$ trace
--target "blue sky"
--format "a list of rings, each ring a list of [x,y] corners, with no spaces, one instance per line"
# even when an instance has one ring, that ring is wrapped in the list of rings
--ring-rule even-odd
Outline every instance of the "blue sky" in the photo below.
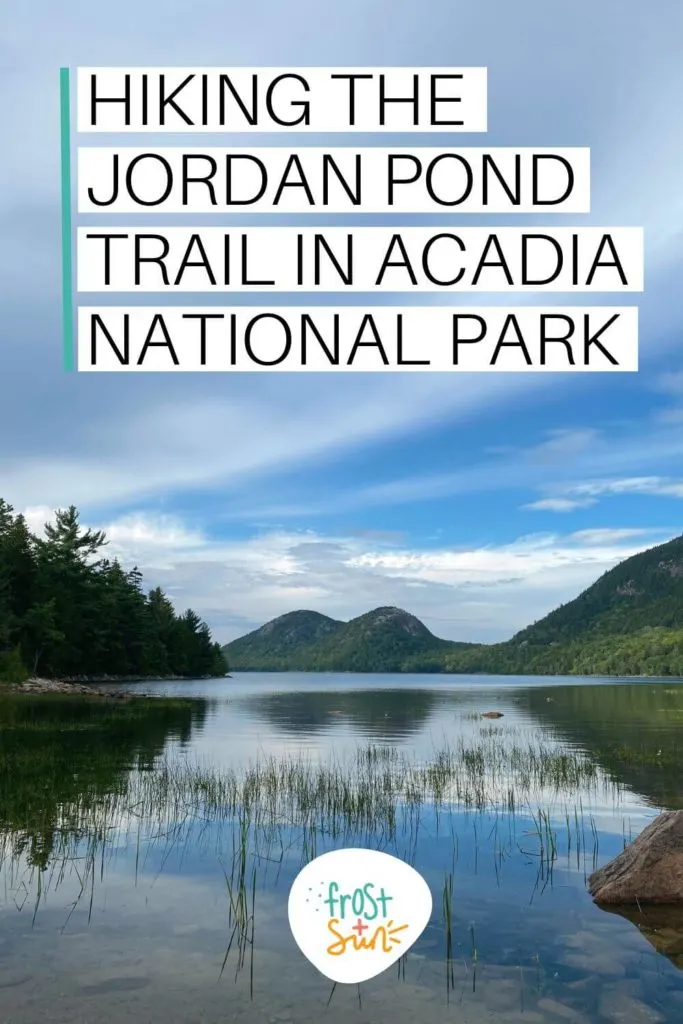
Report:
[[[345,620],[381,603],[406,607],[444,638],[500,640],[576,594],[623,557],[679,534],[683,493],[683,369],[679,356],[683,309],[683,134],[681,130],[683,9],[678,0],[661,0],[655,8],[628,0],[549,5],[545,0],[334,2],[256,0],[247,5],[225,0],[151,0],[106,6],[9,0],[0,33],[4,152],[0,166],[0,298],[2,303],[0,397],[0,493],[39,527],[56,507],[75,502],[87,523],[108,529],[112,552],[143,569],[150,586],[160,582],[179,605],[195,607],[225,641],[282,612],[309,606]],[[444,374],[198,375],[67,375],[61,370],[58,68],[60,65],[486,65],[489,69],[489,135],[443,137],[438,144],[592,147],[592,215],[582,218],[558,217],[551,222],[645,227],[647,289],[641,299],[641,369],[637,375]],[[403,224],[525,223],[517,218],[401,218]],[[618,298],[607,294],[590,300],[614,305]],[[350,223],[327,216],[310,223]],[[478,294],[482,305],[505,300]]]

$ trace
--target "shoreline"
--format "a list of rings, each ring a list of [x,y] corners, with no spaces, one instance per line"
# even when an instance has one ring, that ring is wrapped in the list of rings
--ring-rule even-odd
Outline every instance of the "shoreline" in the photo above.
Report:
[[[125,691],[104,690],[84,683],[69,682],[62,680],[47,679],[39,677],[32,677],[21,683],[8,684],[0,689],[13,694],[56,694],[89,696],[127,701],[143,695]]]
[[[32,677],[20,683],[0,684],[0,693],[19,694],[54,694],[88,696],[130,701],[136,698],[153,697],[161,699],[161,695],[137,690],[114,690],[109,684],[157,682],[162,681],[184,681],[189,677],[177,676],[124,677],[112,676],[94,677],[66,677],[59,680],[40,677]],[[546,676],[526,673],[527,677],[539,679],[562,679],[571,680],[577,678],[611,680],[615,682],[632,682],[652,680],[680,682],[683,677],[677,676],[664,677],[660,676],[637,675],[625,676],[588,674],[580,676],[554,674]],[[254,672],[260,674],[289,674],[288,671],[241,669],[241,673],[247,676]],[[458,676],[471,674],[453,673],[415,673],[416,675],[440,677],[447,675]],[[304,673],[308,675],[352,674],[356,673],[320,671]],[[371,672],[361,674],[381,677],[388,674],[399,675],[404,673]],[[210,679],[235,678],[231,673],[225,676],[196,677],[206,680]],[[510,678],[512,674],[494,675],[501,679]],[[487,673],[473,673],[470,675],[492,677]],[[300,674],[294,670],[288,670],[293,674]]]
[[[153,697],[161,699],[161,695],[139,692],[113,690],[108,684],[157,682],[162,681],[182,681],[188,677],[172,676],[128,677],[111,676],[89,677],[66,677],[59,680],[40,677],[32,677],[20,683],[0,684],[0,695],[3,691],[14,694],[56,694],[89,696],[119,700],[130,700],[142,697]],[[224,676],[217,677],[207,676],[200,679],[225,678]]]
[[[79,684],[85,685],[110,683],[114,684],[123,683],[134,683],[168,681],[180,681],[203,680],[230,678],[230,674],[218,676],[207,675],[203,676],[185,676],[170,674],[166,675],[142,676],[124,676],[112,675],[90,676],[68,676],[62,677],[61,682],[72,685]]]
[[[241,667],[234,670],[235,673],[246,675],[251,674],[264,674],[344,675],[397,676],[470,677],[495,678],[506,679],[515,678],[552,679],[608,679],[617,682],[639,681],[640,680],[669,681],[683,680],[683,675],[659,675],[639,674],[629,675],[609,673],[549,673],[527,672],[459,672],[398,670],[400,671],[333,669],[279,669],[245,668]]]

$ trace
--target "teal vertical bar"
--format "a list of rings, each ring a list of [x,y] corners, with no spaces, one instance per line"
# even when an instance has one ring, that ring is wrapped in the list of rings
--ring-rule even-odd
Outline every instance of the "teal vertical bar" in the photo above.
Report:
[[[62,277],[63,362],[65,371],[74,371],[74,321],[73,296],[72,233],[71,184],[71,130],[70,75],[69,68],[60,68],[60,75],[61,167]]]

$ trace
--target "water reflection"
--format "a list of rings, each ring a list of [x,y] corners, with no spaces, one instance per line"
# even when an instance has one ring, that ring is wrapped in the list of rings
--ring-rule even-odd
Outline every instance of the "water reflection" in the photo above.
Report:
[[[683,906],[648,905],[644,908],[639,906],[613,907],[601,908],[606,912],[614,914],[632,923],[650,943],[656,951],[666,957],[679,969],[683,971]]]
[[[289,682],[275,679],[268,685],[205,687],[210,700],[108,704],[45,699],[0,700],[0,1019],[86,1021],[224,1019],[255,1022],[335,1020],[441,1022],[448,1012],[469,1023],[524,1021],[680,1021],[683,1017],[680,918],[638,920],[597,909],[586,894],[585,877],[628,842],[627,820],[647,817],[654,796],[678,793],[677,697],[670,685],[630,691],[620,709],[610,686],[598,697],[594,687],[540,687],[422,688],[396,679],[380,690],[351,679],[343,692],[309,683],[301,693]],[[303,863],[317,854],[346,845],[370,845],[412,862],[427,878],[435,901],[432,922],[397,970],[355,989],[331,987],[302,957],[287,932],[287,889]],[[506,714],[493,726],[479,716],[493,706]],[[304,760],[298,754],[310,735],[319,737]],[[654,742],[662,753],[655,766],[647,760]]]
[[[584,750],[615,778],[645,798],[652,806],[678,810],[683,807],[683,705],[683,685],[670,682],[654,684],[648,680],[637,683],[609,684],[589,687],[583,686],[540,687],[518,692],[513,700],[520,712],[530,715],[553,730],[564,742]]]
[[[337,691],[291,692],[242,697],[237,706],[286,734],[308,736],[338,729],[340,725],[351,728],[356,736],[381,741],[403,739],[420,732],[448,699],[427,690],[408,690],[387,688],[380,691]]]
[[[201,730],[206,716],[206,702],[181,700],[165,701],[104,702],[45,696],[27,698],[0,697],[0,851],[4,837],[18,849],[27,851],[30,864],[46,869],[59,841],[73,830],[79,831],[83,817],[105,805],[112,794],[122,791],[131,768],[150,771],[171,741],[187,746],[195,732]]]

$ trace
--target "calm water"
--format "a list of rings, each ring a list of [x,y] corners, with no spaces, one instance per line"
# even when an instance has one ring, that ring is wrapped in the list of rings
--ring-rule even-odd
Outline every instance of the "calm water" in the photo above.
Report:
[[[0,1022],[217,1021],[276,1022],[457,1022],[634,1024],[683,1021],[683,915],[631,919],[595,908],[586,891],[586,879],[595,868],[617,854],[661,808],[683,808],[683,686],[673,682],[614,682],[450,677],[252,674],[225,681],[156,684],[146,689],[177,700],[131,713],[131,704],[2,698],[0,704]],[[401,964],[368,984],[334,989],[299,953],[287,928],[286,905],[289,886],[306,858],[349,845],[373,846],[412,862],[431,884],[434,906],[431,924]],[[373,804],[373,811],[345,796],[322,810],[304,799],[264,806],[265,788],[255,800],[238,780],[269,762],[298,763],[311,779],[320,764],[341,776],[394,771],[397,764],[432,766],[445,749],[451,751],[450,771],[438,775],[438,793]],[[216,773],[237,781],[237,804],[220,795],[207,813],[207,781]],[[241,868],[246,880],[245,921],[236,929],[230,907]],[[450,924],[443,917],[442,893],[452,884],[453,912]],[[504,713],[496,722],[479,717],[490,709]]]

